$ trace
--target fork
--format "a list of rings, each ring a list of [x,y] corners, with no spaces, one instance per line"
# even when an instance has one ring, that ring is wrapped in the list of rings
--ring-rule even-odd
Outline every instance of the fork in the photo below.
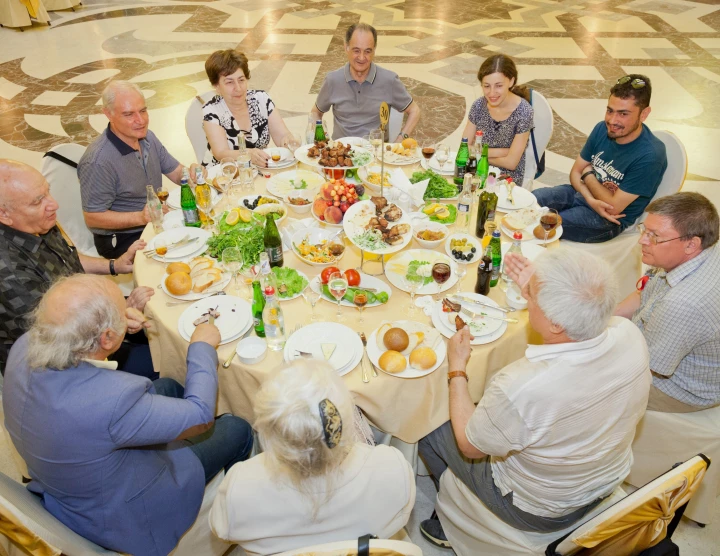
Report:
[[[367,344],[367,340],[366,336],[364,332],[358,332],[359,335],[364,347],[364,355],[365,357],[367,353],[366,350]],[[374,364],[373,366],[371,362],[371,367],[372,373],[374,378],[377,378],[379,376],[376,370]]]
[[[507,199],[510,204],[514,205],[513,188],[514,190],[514,182],[511,181],[507,187],[508,189]]]
[[[513,318],[505,318],[484,314],[479,315],[475,313],[464,307],[461,310],[461,314],[472,319],[479,318],[487,318],[506,322],[511,323],[518,323],[518,320]]]
[[[179,305],[191,302],[197,300],[181,300],[177,301],[167,301],[166,304],[167,307]],[[206,297],[210,297],[220,295],[226,295],[225,291],[220,290],[222,291],[217,291]]]
[[[183,238],[174,243],[167,246],[168,250],[186,244],[192,243],[198,240],[198,237],[190,238],[189,234]],[[147,257],[153,257],[156,253],[156,249],[149,249],[142,252]]]

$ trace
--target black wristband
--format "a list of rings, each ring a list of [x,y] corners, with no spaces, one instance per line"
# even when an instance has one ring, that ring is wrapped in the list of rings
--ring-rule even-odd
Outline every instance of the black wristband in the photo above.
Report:
[[[115,270],[115,259],[110,259],[109,262],[109,270],[111,275],[114,276],[118,276],[117,272]]]
[[[585,178],[589,175],[593,174],[594,176],[594,170],[590,170],[581,175],[581,179],[584,183]]]

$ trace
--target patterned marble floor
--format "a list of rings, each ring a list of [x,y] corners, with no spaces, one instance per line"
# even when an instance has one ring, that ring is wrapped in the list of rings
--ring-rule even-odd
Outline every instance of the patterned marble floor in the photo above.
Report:
[[[720,0],[325,0],[86,0],[77,9],[51,13],[52,27],[37,24],[24,31],[0,28],[0,156],[22,160],[39,167],[42,154],[51,146],[65,142],[87,144],[107,125],[98,100],[108,78],[124,78],[137,82],[147,95],[152,128],[172,153],[187,164],[193,161],[193,151],[184,131],[184,116],[191,98],[210,89],[202,66],[208,54],[216,49],[238,47],[251,59],[252,87],[268,91],[293,131],[301,132],[325,73],[344,63],[343,34],[348,24],[362,20],[375,26],[379,32],[376,62],[398,73],[424,111],[417,136],[459,143],[469,105],[481,93],[475,75],[484,57],[500,51],[516,58],[521,80],[546,95],[553,109],[555,129],[548,151],[545,183],[566,183],[567,174],[589,131],[603,117],[608,90],[618,77],[630,72],[644,73],[652,79],[654,91],[648,126],[673,131],[683,142],[690,158],[685,188],[704,192],[720,207],[720,104],[714,99],[720,86]],[[683,554],[703,555],[720,554],[717,524],[703,530],[683,523]],[[413,519],[413,526],[429,512],[425,506]]]

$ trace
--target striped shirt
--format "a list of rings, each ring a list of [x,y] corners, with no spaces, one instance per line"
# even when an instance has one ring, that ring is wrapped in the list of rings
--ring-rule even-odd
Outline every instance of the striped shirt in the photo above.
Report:
[[[667,272],[661,269],[653,269],[647,273],[651,276],[642,292],[640,308],[634,314],[632,320],[642,331],[648,344],[650,355],[650,367],[658,376],[653,377],[653,385],[664,393],[686,404],[697,407],[710,407],[720,404],[720,248],[717,244],[701,252],[694,258]]]
[[[141,151],[135,150],[113,133],[109,125],[103,133],[89,145],[78,164],[78,175],[81,186],[82,205],[85,212],[104,212],[109,210],[117,212],[138,212],[143,210],[146,203],[146,185],[153,185],[157,192],[162,186],[162,175],[172,173],[180,163],[171,156],[152,131],[148,130],[146,138],[140,140]],[[117,230],[91,228],[92,232],[99,235],[112,235]],[[144,226],[122,230],[128,233],[142,231]]]
[[[644,414],[648,400],[651,381],[647,349],[641,333],[629,320],[614,316],[605,332],[593,339],[580,342],[528,346],[525,357],[509,365],[493,378],[466,427],[467,438],[478,450],[490,455],[493,480],[503,495],[513,492],[513,506],[534,515],[551,518],[561,517],[612,493],[629,473],[633,460],[631,446],[637,424]]]

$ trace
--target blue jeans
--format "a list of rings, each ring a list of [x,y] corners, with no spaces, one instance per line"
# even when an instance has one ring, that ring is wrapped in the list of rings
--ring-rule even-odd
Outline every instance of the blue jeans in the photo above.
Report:
[[[214,425],[207,432],[183,441],[199,459],[204,469],[206,485],[222,468],[227,472],[235,463],[246,460],[250,454],[253,444],[252,428],[247,422],[240,418],[227,414],[216,417]],[[152,382],[156,394],[177,398],[184,398],[184,387],[174,380],[169,378],[161,378]]]
[[[589,206],[581,194],[577,192],[571,185],[559,185],[559,186],[539,188],[533,191],[539,205],[557,210],[562,219],[563,233],[562,237],[571,241],[583,243],[601,243],[612,239],[620,234],[626,226],[614,224],[597,213],[594,209]]]

